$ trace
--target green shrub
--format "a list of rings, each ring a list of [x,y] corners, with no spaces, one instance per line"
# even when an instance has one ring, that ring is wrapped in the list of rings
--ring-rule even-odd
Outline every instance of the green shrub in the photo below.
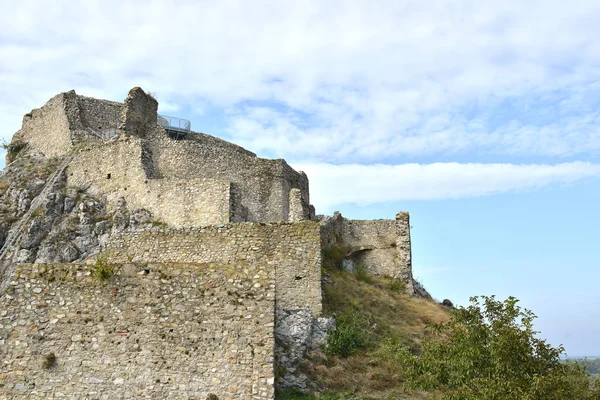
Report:
[[[105,281],[111,278],[114,273],[112,265],[108,264],[106,256],[99,256],[96,261],[94,265],[94,275],[97,279],[101,281]]]
[[[390,290],[391,290],[398,293],[404,293],[406,289],[406,283],[404,282],[399,278],[391,278],[390,286]]]
[[[8,164],[15,160],[21,151],[27,147],[27,143],[21,141],[17,141],[10,143],[4,141],[1,145],[2,148],[7,151],[6,160]]]
[[[354,313],[349,313],[337,318],[337,326],[336,330],[329,333],[326,340],[326,345],[324,349],[324,353],[329,356],[334,356],[347,357],[352,354],[357,350],[365,346],[366,342],[365,337],[365,331],[361,325],[360,318]]]
[[[342,262],[345,256],[347,256],[350,251],[350,247],[342,245],[336,244],[332,246],[322,250],[322,265],[324,269],[329,270],[335,269],[342,270]]]
[[[386,343],[382,348],[382,355],[402,365],[409,378],[408,384],[416,389],[442,390],[444,399],[459,400],[487,400],[498,399],[515,400],[528,399],[579,400],[600,398],[599,388],[594,388],[585,372],[585,368],[578,364],[565,364],[560,361],[560,356],[564,351],[563,347],[554,348],[538,337],[538,332],[533,330],[532,323],[536,317],[530,310],[522,310],[517,304],[518,300],[511,296],[503,302],[496,301],[494,296],[471,297],[471,304],[468,308],[461,307],[453,311],[450,321],[433,326],[434,332],[438,334],[438,338],[426,337],[419,356],[412,355],[408,349],[392,342]]]

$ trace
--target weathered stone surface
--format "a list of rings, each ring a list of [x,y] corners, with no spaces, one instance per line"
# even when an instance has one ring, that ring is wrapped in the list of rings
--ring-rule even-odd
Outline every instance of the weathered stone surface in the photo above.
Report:
[[[399,278],[405,282],[407,293],[420,295],[415,289],[415,284],[412,274],[412,259],[410,243],[410,223],[408,213],[404,212],[397,213],[395,220],[349,220],[344,217],[338,211],[331,217],[324,217],[320,220],[322,248],[339,245],[348,247],[348,254],[343,261],[343,268],[353,273],[358,265],[365,265],[369,274]]]
[[[243,262],[235,265],[217,264],[156,264],[139,266],[148,273],[124,276],[124,269],[114,265],[114,275],[104,282],[95,278],[94,266],[76,265],[21,265],[15,272],[14,283],[0,301],[0,361],[0,398],[18,398],[41,399],[62,397],[75,398],[205,398],[212,392],[221,399],[273,398],[275,268],[264,264]],[[44,358],[51,353],[56,356],[56,365],[48,368],[43,367]]]
[[[316,317],[321,313],[321,261],[320,230],[319,223],[306,221],[298,223],[263,224],[247,223],[233,223],[225,225],[183,229],[169,229],[159,228],[131,230],[112,235],[108,240],[104,252],[112,262],[122,263],[133,262],[155,263],[168,262],[223,263],[227,264],[244,261],[258,262],[276,266],[276,288],[278,309],[295,309],[308,307]]]
[[[303,374],[298,372],[299,365],[307,350],[316,350],[325,344],[326,336],[328,332],[335,329],[335,320],[330,318],[315,318],[310,309],[289,309],[277,311],[275,333],[276,345],[275,349],[276,361],[280,374],[278,385],[283,388],[297,388],[304,391],[308,389],[307,384],[307,377]]]
[[[140,137],[144,137],[148,132],[156,127],[157,123],[157,115],[158,103],[154,98],[147,94],[139,87],[135,87],[130,90],[124,104],[121,117],[121,123],[119,128],[124,135],[128,135]]]

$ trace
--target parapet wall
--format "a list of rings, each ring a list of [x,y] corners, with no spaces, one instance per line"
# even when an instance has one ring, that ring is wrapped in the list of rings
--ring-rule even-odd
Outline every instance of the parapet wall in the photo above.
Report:
[[[269,265],[275,267],[277,309],[299,309],[310,308],[314,316],[321,314],[321,262],[320,229],[318,223],[308,221],[291,224],[273,224],[235,223],[219,226],[174,230],[145,230],[112,236],[107,244],[105,252],[112,261],[125,263],[131,261],[140,263],[181,262],[229,264],[241,262],[259,265]]]
[[[274,296],[275,268],[272,264],[239,262],[234,265],[220,264],[153,264],[141,266],[133,264],[113,267],[113,276],[105,281],[99,280],[96,267],[80,265],[20,265],[7,292],[0,301],[0,398],[48,399],[53,398],[110,398],[205,399],[211,393],[222,399],[272,399],[274,395]]]
[[[321,223],[321,238],[323,249],[337,244],[349,247],[349,253],[344,261],[346,269],[353,270],[359,264],[364,265],[370,274],[399,278],[406,283],[408,292],[413,292],[412,263],[410,237],[410,229],[409,214],[405,212],[399,212],[394,220],[349,220],[342,217],[340,213],[335,213],[333,217],[326,217]]]

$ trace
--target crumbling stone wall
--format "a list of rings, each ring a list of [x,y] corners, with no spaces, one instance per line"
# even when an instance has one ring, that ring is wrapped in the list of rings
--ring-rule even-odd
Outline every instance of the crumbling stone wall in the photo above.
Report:
[[[333,217],[325,217],[321,222],[321,234],[322,244],[324,248],[335,245],[347,246],[349,251],[344,261],[344,268],[353,272],[359,264],[365,266],[369,274],[399,278],[406,283],[408,292],[413,293],[412,260],[410,242],[410,229],[409,214],[405,212],[399,212],[394,220],[350,220],[343,217],[340,213],[336,212]]]
[[[288,221],[293,222],[307,220],[311,219],[310,210],[310,205],[305,202],[302,197],[300,189],[294,188],[289,191],[289,214]]]
[[[315,215],[309,199],[308,179],[304,173],[295,171],[283,159],[271,160],[258,158],[255,154],[233,144],[205,134],[192,133],[183,140],[172,140],[157,123],[157,101],[140,88],[132,88],[124,104],[80,96],[72,91],[55,96],[43,107],[25,116],[23,127],[15,139],[25,141],[34,149],[49,157],[63,155],[71,150],[74,143],[78,152],[69,173],[69,185],[90,186],[99,194],[105,194],[113,205],[116,198],[123,197],[132,205],[149,208],[154,215],[177,227],[236,221],[281,222],[290,220],[290,190],[297,189],[300,194],[299,204],[309,209],[308,219]],[[120,138],[103,143],[102,138],[112,137],[118,113]],[[175,191],[166,195],[166,189]]]
[[[82,125],[91,129],[101,134],[108,134],[112,135],[117,133],[115,130],[119,127],[120,121],[124,106],[122,103],[115,102],[77,95],[77,105],[80,113],[80,117]]]
[[[152,155],[152,168],[156,175],[165,178],[175,177],[188,178],[202,176],[232,182],[232,208],[231,221],[274,222],[288,221],[289,211],[289,193],[292,188],[299,189],[304,202],[309,205],[308,179],[304,173],[297,172],[282,159],[272,160],[259,158],[254,154],[237,146],[211,136],[193,132],[183,140],[175,140],[168,137],[161,128],[151,133],[146,143],[148,153]]]
[[[266,263],[239,262],[234,265],[220,264],[131,264],[111,266],[111,275],[105,282],[98,278],[98,267],[72,264],[54,265],[20,265],[7,292],[0,301],[0,398],[48,399],[53,398],[142,398],[205,399],[211,393],[222,399],[272,399],[274,395],[274,266]]]
[[[157,125],[157,116],[158,102],[151,96],[147,94],[139,87],[131,89],[125,101],[121,119],[120,129],[123,134],[140,137],[144,137],[149,131],[154,130]]]
[[[308,221],[291,224],[273,224],[235,223],[224,225],[185,229],[148,229],[110,236],[104,252],[115,262],[142,262],[146,263],[169,262],[220,263],[227,264],[241,262],[272,265],[275,267],[277,307],[283,309],[298,309],[309,308],[315,316],[321,314],[321,263],[320,228],[318,223]]]
[[[27,142],[29,147],[48,157],[54,157],[59,156],[68,152],[71,146],[71,142],[70,123],[65,112],[67,97],[67,93],[62,93],[53,97],[41,108],[35,109],[28,113],[23,117],[22,128],[14,135],[13,142],[21,141]]]
[[[126,136],[108,143],[94,143],[74,152],[73,158],[67,170],[67,185],[85,188],[97,196],[105,195],[110,207],[114,207],[118,198],[123,197],[132,208],[145,208],[151,211],[156,219],[176,227],[181,227],[197,225],[201,222],[205,224],[219,224],[228,222],[230,215],[230,182],[197,176],[192,178],[149,179],[142,164],[142,139],[131,136]]]

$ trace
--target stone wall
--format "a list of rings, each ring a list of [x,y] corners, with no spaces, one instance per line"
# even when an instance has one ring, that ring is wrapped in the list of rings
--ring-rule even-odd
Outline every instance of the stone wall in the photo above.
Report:
[[[369,273],[375,275],[399,278],[406,283],[408,292],[413,292],[412,263],[410,241],[410,229],[409,214],[405,212],[399,212],[394,220],[350,220],[343,218],[341,214],[336,212],[333,217],[325,217],[321,222],[321,234],[322,244],[324,248],[334,245],[343,245],[349,247],[349,252],[344,261],[344,266],[347,270],[354,271],[358,265],[364,265]]]
[[[116,130],[119,126],[120,120],[124,105],[121,103],[77,95],[77,104],[79,109],[81,121],[83,126],[91,129],[101,134],[110,133],[110,135],[117,134]]]
[[[191,132],[184,140],[172,140],[157,123],[157,101],[139,88],[132,88],[124,104],[80,96],[72,91],[55,96],[43,107],[25,116],[22,128],[16,138],[28,142],[31,147],[47,156],[65,155],[76,143],[76,159],[70,167],[69,184],[79,186],[93,185],[98,194],[103,193],[111,200],[122,196],[131,204],[149,209],[158,217],[175,226],[189,226],[233,221],[276,222],[304,219],[307,210],[290,210],[290,193],[293,188],[299,190],[293,195],[296,207],[308,208],[308,219],[315,213],[310,205],[308,179],[304,173],[295,171],[282,159],[271,160],[259,158],[253,153],[233,144],[205,134]],[[101,141],[115,135],[117,117],[119,121],[120,140]],[[163,189],[173,189],[175,193],[155,192],[156,187]]]
[[[131,89],[124,103],[124,107],[122,112],[120,129],[123,134],[144,137],[150,131],[154,130],[157,125],[157,116],[158,102],[151,96],[146,94],[139,86]]]
[[[143,208],[150,210],[156,219],[176,227],[195,226],[200,221],[205,224],[220,224],[229,222],[230,207],[230,182],[203,177],[160,179],[149,179],[141,161],[143,155],[141,139],[133,136],[126,136],[109,143],[95,143],[82,148],[75,152],[67,171],[67,182],[68,186],[85,187],[93,194],[106,196],[110,207],[114,205],[119,197],[125,198],[130,209]]]
[[[288,221],[293,222],[301,221],[310,219],[310,210],[309,205],[303,200],[300,189],[294,188],[289,191],[289,214]]]
[[[139,265],[131,264],[112,266],[113,275],[105,281],[99,279],[97,267],[71,264],[61,265],[20,265],[6,294],[0,299],[0,398],[22,398],[35,399],[69,398],[118,399],[128,398],[185,399],[205,399],[211,393],[222,399],[272,399],[274,395],[274,267],[269,264],[239,262],[234,265],[197,264]]]
[[[309,308],[314,315],[319,315],[321,311],[321,256],[319,223],[306,221],[292,224],[274,224],[234,223],[225,225],[176,230],[164,229],[143,230],[135,232],[111,236],[104,252],[115,262],[138,262],[151,263],[160,262],[229,263],[247,262],[259,265],[270,265],[275,266],[277,307],[283,309],[294,309]]]
[[[263,159],[237,146],[208,135],[193,132],[183,140],[173,140],[161,130],[156,130],[145,144],[148,154],[151,154],[152,164],[151,168],[157,176],[164,178],[176,177],[187,178],[202,176],[231,182],[233,203],[232,221],[273,222],[288,221],[289,209],[289,193],[292,188],[298,188],[305,203],[309,203],[308,179],[305,174],[295,171],[282,159],[273,160]]]
[[[54,157],[62,155],[69,151],[71,144],[70,124],[65,111],[67,93],[62,93],[53,97],[41,108],[35,109],[28,113],[23,117],[22,128],[14,135],[13,142],[18,141],[27,142],[31,148],[43,154],[47,157]]]

